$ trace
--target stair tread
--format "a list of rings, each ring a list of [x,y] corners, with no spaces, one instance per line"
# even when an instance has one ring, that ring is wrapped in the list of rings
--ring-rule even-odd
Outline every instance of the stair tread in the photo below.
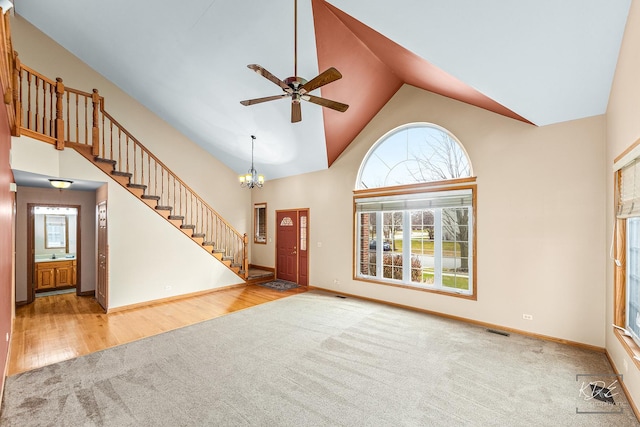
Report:
[[[207,250],[242,278],[244,278],[245,272],[243,268],[243,264],[236,262],[235,257],[226,255],[226,250],[221,248],[216,248],[216,242],[209,240],[203,240],[207,237],[205,233],[195,233],[196,225],[190,224],[182,224],[173,222],[174,226],[180,224],[179,228],[185,230],[192,230],[192,233],[185,232],[198,242],[202,239],[201,245],[207,247]],[[156,201],[156,206],[147,202],[148,205],[159,211],[168,211],[168,213],[160,214],[171,221],[185,221],[185,216],[181,215],[172,215],[173,206],[160,205],[161,201],[161,196],[146,194],[139,194],[146,192],[150,186],[147,185],[128,182],[118,178],[120,183],[131,189],[133,193],[144,200],[152,200]],[[101,169],[113,176],[128,178],[130,182],[135,174],[116,170],[117,161],[97,156],[93,156],[93,162],[105,164],[112,166],[114,170],[107,170],[108,168],[100,166]],[[139,190],[134,192],[133,189]]]
[[[115,160],[107,159],[95,156],[94,159],[96,162],[105,163],[109,163],[113,165],[115,165],[117,162]]]

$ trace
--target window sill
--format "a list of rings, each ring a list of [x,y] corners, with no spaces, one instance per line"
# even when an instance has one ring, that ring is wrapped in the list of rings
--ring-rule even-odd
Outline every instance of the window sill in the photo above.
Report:
[[[636,368],[640,370],[640,348],[635,342],[632,338],[625,335],[618,329],[614,328],[614,332],[618,339],[621,343],[623,347],[631,358],[634,363]]]
[[[468,294],[458,293],[451,291],[446,291],[442,290],[425,288],[426,287],[413,286],[400,283],[394,283],[360,277],[355,277],[354,280],[370,283],[401,288],[442,295],[465,299],[470,300],[477,300],[477,295],[473,294]]]

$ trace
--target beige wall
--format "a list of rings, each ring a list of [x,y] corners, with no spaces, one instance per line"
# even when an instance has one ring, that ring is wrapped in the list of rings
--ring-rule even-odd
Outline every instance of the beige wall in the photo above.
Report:
[[[638,53],[640,49],[640,4],[639,0],[633,0],[631,6],[615,75],[606,117],[607,163],[605,175],[607,194],[606,216],[607,232],[607,244],[612,240],[612,226],[614,219],[613,167],[614,159],[640,138],[640,69],[640,57]],[[606,316],[605,320],[606,340],[606,348],[618,372],[624,375],[624,383],[634,398],[636,405],[640,405],[640,373],[613,333],[611,326],[613,322],[613,261],[605,259],[606,269]]]
[[[543,127],[535,127],[405,85],[369,124],[329,170],[320,172],[267,182],[262,190],[253,192],[254,202],[268,202],[268,245],[253,245],[253,263],[275,267],[275,209],[310,207],[310,285],[407,305],[601,347],[604,343],[605,232],[604,227],[604,116]],[[447,128],[463,143],[470,157],[478,183],[478,265],[478,300],[474,301],[353,280],[353,191],[359,166],[369,148],[389,130],[409,122],[430,122]],[[522,320],[524,313],[533,315],[533,321]]]
[[[108,184],[91,194],[93,204],[82,211],[93,211],[92,222],[88,224],[83,223],[83,276],[86,261],[93,260],[93,270],[95,278],[96,236],[95,206],[98,201],[107,199],[109,303],[109,309],[138,303],[242,283],[240,278],[196,244],[182,232],[172,225],[75,151],[70,149],[58,151],[52,146],[27,137],[13,138],[11,152],[12,168],[37,173],[41,169],[49,171],[56,170],[56,175],[64,178],[81,179],[99,182],[104,181]],[[63,201],[79,192],[61,193],[57,190],[42,190],[22,187],[18,193],[18,200],[34,200],[27,194],[45,191],[55,200]],[[26,277],[26,251],[18,250],[17,256],[24,256],[24,261],[16,260],[17,277]],[[16,285],[18,302],[26,290],[26,281]],[[18,243],[26,239],[26,232],[18,228],[17,237]],[[85,235],[93,237],[92,243],[84,244]],[[25,217],[19,210],[18,217]],[[91,253],[85,254],[85,250],[91,250]]]

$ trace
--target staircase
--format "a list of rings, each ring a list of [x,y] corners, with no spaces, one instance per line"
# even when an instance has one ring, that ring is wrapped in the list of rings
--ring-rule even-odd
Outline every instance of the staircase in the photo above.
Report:
[[[15,136],[25,135],[54,145],[58,149],[72,148],[82,155],[205,250],[244,280],[248,279],[248,239],[246,234],[242,235],[229,224],[212,208],[107,112],[104,108],[104,99],[95,88],[92,93],[65,87],[61,78],[52,80],[21,64],[15,53],[13,72],[13,101],[15,108]]]

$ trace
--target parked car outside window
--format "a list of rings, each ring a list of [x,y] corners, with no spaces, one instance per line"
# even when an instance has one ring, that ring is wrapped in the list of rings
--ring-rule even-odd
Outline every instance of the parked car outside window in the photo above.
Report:
[[[383,244],[383,251],[391,251],[391,246],[390,242],[386,241],[384,241]],[[369,248],[373,250],[375,250],[377,245],[376,244],[376,240],[371,240],[370,243]]]

